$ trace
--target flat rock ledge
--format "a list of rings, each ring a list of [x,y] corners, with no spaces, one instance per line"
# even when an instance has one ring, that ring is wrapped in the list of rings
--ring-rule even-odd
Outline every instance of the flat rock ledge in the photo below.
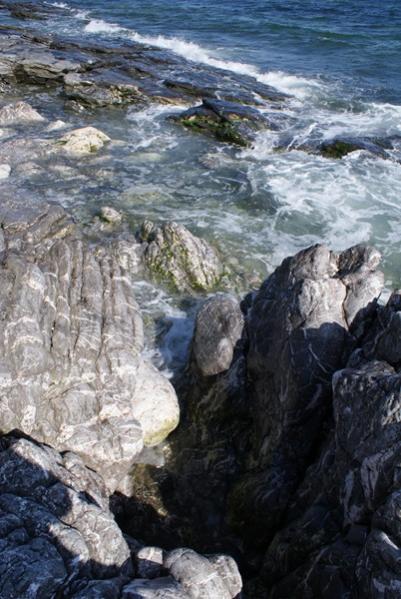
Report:
[[[2,322],[0,334],[0,429],[5,433],[17,429],[61,451],[74,451],[89,466],[103,475],[111,492],[125,475],[145,445],[154,445],[163,440],[179,423],[179,411],[177,397],[169,381],[141,356],[144,343],[142,318],[133,292],[132,277],[138,267],[137,244],[121,242],[109,246],[89,245],[82,240],[74,224],[60,206],[34,202],[28,206],[18,199],[4,198],[0,209],[0,310]]]

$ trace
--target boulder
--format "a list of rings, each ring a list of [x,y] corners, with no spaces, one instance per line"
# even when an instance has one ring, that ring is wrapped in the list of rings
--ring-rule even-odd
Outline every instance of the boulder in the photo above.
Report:
[[[7,126],[19,124],[26,124],[44,122],[45,120],[40,114],[27,103],[23,101],[20,101],[14,104],[10,104],[0,109],[0,126]]]
[[[173,222],[166,223],[158,227],[150,221],[146,221],[142,225],[137,237],[142,244],[145,264],[154,276],[159,279],[168,281],[177,291],[208,291],[217,285],[224,274],[224,270],[216,251],[203,240],[195,236],[183,226]]]
[[[204,302],[197,315],[192,349],[195,364],[203,376],[212,376],[228,370],[232,362],[236,345],[241,338],[244,325],[244,318],[239,304],[236,299],[228,295],[218,294]]]
[[[84,156],[98,151],[111,139],[105,134],[92,126],[77,129],[66,133],[58,142],[62,147],[64,151],[70,155],[77,157]]]
[[[0,214],[4,237],[5,257],[0,267],[0,305],[5,325],[0,331],[0,429],[5,432],[17,429],[62,451],[72,450],[79,454],[86,464],[103,474],[110,491],[124,477],[145,445],[152,445],[164,439],[178,424],[179,414],[177,398],[171,384],[150,364],[143,359],[143,323],[133,292],[132,277],[137,267],[135,242],[129,252],[124,241],[108,245],[89,245],[83,241],[62,209],[55,205],[19,202],[15,199],[2,202]]]

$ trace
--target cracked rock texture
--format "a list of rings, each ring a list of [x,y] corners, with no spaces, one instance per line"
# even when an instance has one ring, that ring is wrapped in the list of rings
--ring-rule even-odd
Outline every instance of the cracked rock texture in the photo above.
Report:
[[[151,445],[163,440],[176,426],[179,419],[178,401],[172,385],[149,363],[142,358],[144,340],[142,319],[134,296],[131,277],[136,267],[136,243],[131,246],[122,241],[108,247],[88,245],[74,231],[74,225],[59,206],[32,203],[29,207],[15,199],[3,202],[0,211],[2,230],[1,244],[3,260],[0,266],[0,308],[2,323],[0,331],[0,427],[4,433],[16,428],[62,451],[73,450],[81,456],[86,464],[103,474],[110,490],[114,489],[118,482],[126,473],[145,444]]]
[[[193,599],[233,599],[241,591],[242,583],[234,561],[225,555],[202,556],[189,549],[166,551],[156,548],[147,548],[133,539],[125,538],[108,508],[108,498],[102,477],[86,467],[78,456],[71,452],[60,454],[51,448],[28,439],[9,435],[0,439],[0,596],[5,599],[73,598],[144,599],[172,598]],[[158,560],[157,568],[150,566]]]

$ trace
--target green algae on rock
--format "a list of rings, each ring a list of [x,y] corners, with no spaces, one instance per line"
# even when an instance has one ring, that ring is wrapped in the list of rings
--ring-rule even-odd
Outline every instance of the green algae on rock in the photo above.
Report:
[[[203,240],[195,236],[183,226],[173,222],[165,223],[158,227],[150,221],[145,221],[142,225],[138,234],[139,241],[144,244],[144,260],[146,265],[155,278],[168,281],[175,290],[182,291],[208,291],[214,288],[220,281],[224,274],[224,268],[215,250]]]

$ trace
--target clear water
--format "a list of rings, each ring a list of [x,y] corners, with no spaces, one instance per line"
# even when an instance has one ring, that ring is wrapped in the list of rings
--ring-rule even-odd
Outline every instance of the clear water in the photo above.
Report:
[[[255,275],[266,276],[284,257],[314,243],[323,242],[338,250],[362,241],[374,244],[383,252],[387,286],[401,287],[401,165],[395,160],[384,160],[359,150],[338,161],[291,150],[278,153],[273,150],[285,140],[288,147],[310,140],[326,140],[341,134],[384,138],[401,136],[401,2],[393,0],[302,0],[146,0],[69,0],[63,4],[69,11],[51,21],[51,30],[75,37],[120,42],[126,38],[171,50],[191,61],[246,74],[293,95],[284,112],[287,122],[284,132],[262,132],[251,149],[239,150],[188,132],[165,119],[176,107],[155,106],[137,111],[136,107],[115,112],[113,118],[98,116],[95,125],[109,134],[115,142],[107,152],[64,168],[53,161],[37,176],[20,174],[23,186],[52,198],[56,197],[87,222],[102,204],[114,205],[126,213],[133,227],[144,218],[179,221],[218,246],[231,265],[251,279]],[[181,350],[187,342],[182,324],[189,307],[180,308],[169,319],[178,334],[169,333],[166,362],[171,363],[174,341]],[[167,315],[166,299],[148,290],[160,312]],[[43,94],[42,110],[55,119],[54,108]]]

